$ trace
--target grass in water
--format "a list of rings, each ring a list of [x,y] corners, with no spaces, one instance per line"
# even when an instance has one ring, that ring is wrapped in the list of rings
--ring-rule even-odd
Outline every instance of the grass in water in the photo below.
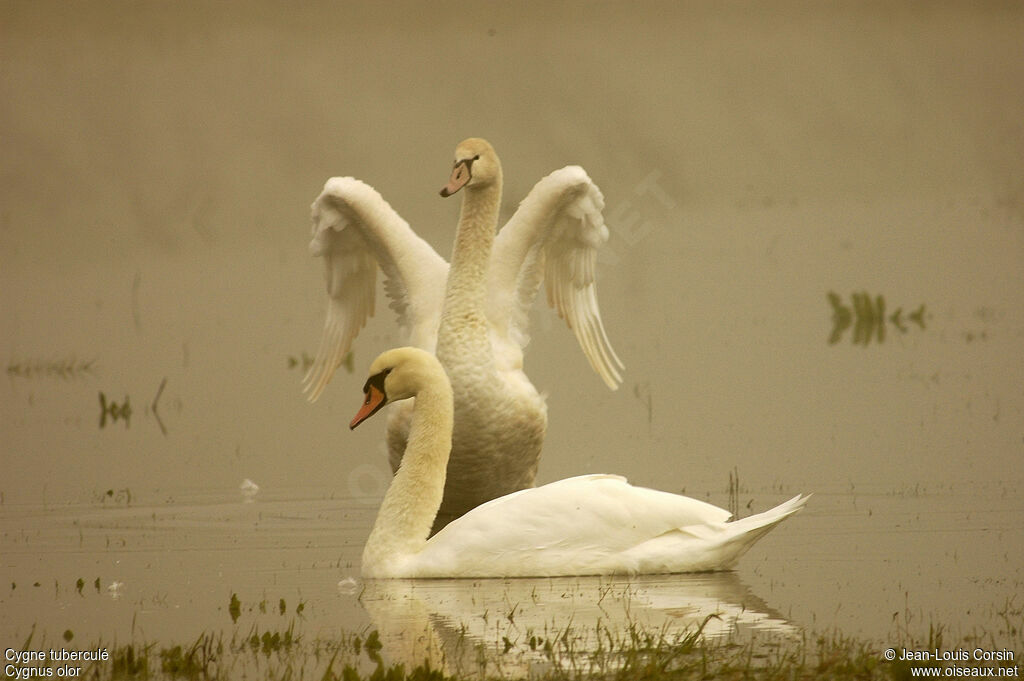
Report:
[[[928,666],[917,662],[885,661],[877,646],[834,633],[772,647],[756,640],[741,644],[704,641],[694,634],[677,640],[661,639],[657,634],[637,633],[635,639],[616,648],[583,654],[559,649],[556,644],[545,651],[553,664],[540,673],[524,674],[501,669],[500,660],[477,668],[447,672],[426,661],[411,668],[402,663],[386,663],[375,643],[377,631],[370,632],[362,646],[363,657],[356,654],[361,636],[348,634],[338,640],[307,643],[284,632],[255,632],[249,637],[228,642],[219,637],[204,634],[191,644],[159,648],[153,644],[129,644],[112,649],[109,660],[85,668],[81,677],[96,680],[145,679],[317,679],[321,681],[382,681],[464,679],[504,679],[529,678],[547,681],[601,680],[610,681],[669,679],[684,681],[692,679],[755,679],[775,681],[798,679],[914,679],[913,669]],[[911,648],[922,645],[918,642],[901,642]]]
[[[437,681],[471,679],[535,679],[541,681],[621,681],[723,679],[787,680],[800,679],[910,679],[927,670],[940,677],[964,675],[949,673],[952,667],[975,667],[975,676],[1019,677],[1019,654],[1024,648],[1024,609],[1011,600],[994,622],[995,631],[953,638],[940,626],[930,626],[926,636],[918,639],[900,627],[885,644],[832,633],[796,636],[765,633],[707,640],[702,633],[712,614],[696,629],[680,634],[634,626],[615,632],[599,624],[595,631],[577,632],[572,624],[513,642],[509,639],[483,644],[464,635],[446,640],[435,659],[413,663],[388,660],[389,651],[376,630],[338,633],[335,637],[307,639],[297,632],[300,616],[282,630],[237,627],[233,635],[203,633],[191,642],[164,646],[154,642],[94,647],[108,652],[102,661],[84,662],[76,676],[95,681],[166,679],[210,680],[249,679],[339,681]],[[1005,650],[1013,657],[1001,661],[929,663],[886,659],[885,648],[916,651]],[[253,612],[260,607],[243,607],[232,594],[231,610]],[[582,634],[598,644],[581,649]],[[33,650],[31,634],[21,650]],[[402,637],[414,637],[417,633],[409,630]]]

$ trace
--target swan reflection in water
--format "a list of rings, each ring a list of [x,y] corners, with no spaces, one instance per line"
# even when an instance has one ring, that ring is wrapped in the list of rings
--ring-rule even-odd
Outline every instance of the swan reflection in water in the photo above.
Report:
[[[552,667],[595,665],[614,668],[614,651],[621,646],[629,647],[631,637],[647,631],[668,642],[698,631],[705,641],[765,632],[785,637],[798,635],[800,631],[751,592],[733,571],[695,574],[627,577],[585,577],[454,580],[366,580],[360,598],[380,636],[385,663],[414,667],[429,661],[431,667],[452,674],[482,670],[481,660],[508,673],[540,673]]]

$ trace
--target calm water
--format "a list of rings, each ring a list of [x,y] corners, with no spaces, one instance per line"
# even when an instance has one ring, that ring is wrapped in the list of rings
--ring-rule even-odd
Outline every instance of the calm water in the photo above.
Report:
[[[579,632],[581,651],[597,644],[595,632],[602,627],[625,637],[631,623],[670,632],[696,627],[710,614],[705,636],[742,636],[758,630],[784,636],[833,628],[883,641],[898,629],[925,630],[930,623],[943,623],[962,634],[990,629],[1010,599],[1019,598],[1024,560],[1020,544],[1022,506],[1018,495],[1002,484],[935,490],[832,489],[818,492],[810,509],[778,529],[748,553],[735,573],[606,578],[365,582],[358,578],[359,554],[374,513],[374,498],[331,497],[327,491],[301,498],[261,492],[250,502],[240,494],[169,500],[157,504],[7,505],[0,521],[5,571],[2,640],[19,645],[34,631],[36,643],[57,644],[67,628],[83,643],[102,640],[187,641],[202,632],[245,633],[253,628],[283,630],[295,621],[304,636],[328,638],[342,631],[379,631],[390,659],[418,662],[430,650],[452,652],[460,633],[497,651],[506,637],[521,646],[533,635],[548,636],[571,625]],[[242,606],[238,625],[230,617],[231,594],[236,594]],[[752,496],[774,504],[777,496],[767,492]],[[541,654],[521,664],[542,664]]]
[[[769,630],[783,636],[831,627],[884,642],[896,627],[925,631],[934,620],[961,634],[991,629],[1007,602],[1024,593],[1024,269],[1024,158],[1023,81],[1021,9],[785,9],[748,16],[712,5],[644,9],[586,5],[589,20],[578,26],[572,6],[510,10],[440,8],[436,15],[357,6],[336,26],[331,7],[294,11],[267,3],[243,18],[202,5],[169,15],[158,5],[115,6],[86,15],[34,2],[4,5],[1,11],[0,354],[7,370],[0,391],[0,645],[19,647],[30,633],[54,643],[70,628],[74,641],[192,641],[200,632],[299,625],[310,637],[376,628],[395,660],[443,646],[457,632],[491,643],[576,624],[623,628],[631,618],[680,631],[716,611],[708,636]],[[318,343],[324,305],[321,266],[307,255],[308,205],[329,175],[353,174],[374,185],[439,252],[448,255],[458,206],[438,198],[456,142],[470,134],[490,137],[504,162],[506,215],[542,175],[571,162],[582,164],[604,191],[611,239],[599,262],[600,302],[609,336],[626,365],[626,383],[615,393],[603,387],[558,319],[537,304],[526,370],[548,397],[550,422],[540,481],[589,472],[618,472],[638,483],[729,505],[730,475],[737,475],[740,513],[761,511],[799,492],[815,493],[806,509],[764,538],[729,575],[367,584],[358,581],[360,551],[389,477],[382,443],[383,421],[349,433],[367,365],[379,351],[403,343],[384,300],[356,342],[352,373],[341,370],[317,405],[300,396],[302,364]],[[261,487],[251,500],[238,487],[247,478]],[[231,621],[231,594],[241,599],[241,617]]]

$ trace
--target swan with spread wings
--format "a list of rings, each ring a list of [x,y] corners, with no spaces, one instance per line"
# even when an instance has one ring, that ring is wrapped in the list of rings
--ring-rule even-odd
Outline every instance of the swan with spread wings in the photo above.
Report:
[[[601,192],[582,168],[569,165],[539,180],[501,231],[496,233],[503,184],[501,164],[490,143],[473,137],[458,144],[450,178],[440,194],[447,197],[461,191],[463,197],[450,267],[371,186],[350,177],[329,179],[312,207],[313,233],[311,252],[325,261],[328,298],[327,314],[319,351],[303,382],[311,402],[319,397],[374,309],[377,271],[383,271],[385,292],[410,345],[435,353],[450,377],[456,396],[452,448],[443,500],[434,525],[435,532],[474,507],[505,494],[533,486],[547,422],[546,402],[523,371],[523,350],[528,341],[528,313],[543,282],[548,301],[573,332],[591,366],[609,388],[617,389],[624,368],[608,340],[598,307],[595,271],[598,250],[609,238],[602,214],[604,202]],[[392,469],[396,471],[407,446],[413,399],[392,408],[386,434]]]

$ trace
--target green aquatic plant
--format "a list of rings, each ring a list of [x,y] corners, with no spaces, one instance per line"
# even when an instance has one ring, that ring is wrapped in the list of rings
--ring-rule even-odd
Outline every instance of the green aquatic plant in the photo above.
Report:
[[[112,424],[120,420],[124,421],[126,430],[130,427],[130,421],[132,414],[132,408],[128,394],[120,404],[108,399],[103,391],[99,391],[100,414],[99,427],[101,429],[106,428],[108,416]]]
[[[167,382],[167,378],[164,376],[158,388],[154,398],[150,406],[150,410],[153,414],[163,435],[167,436],[168,432],[165,426],[158,410],[158,405],[159,401]]]
[[[914,311],[904,317],[903,308],[899,307],[892,313],[887,316],[886,299],[880,294],[874,297],[866,292],[855,292],[850,295],[850,306],[845,305],[841,297],[831,290],[826,295],[832,309],[833,328],[828,340],[830,345],[835,345],[840,341],[847,330],[853,327],[851,338],[853,345],[869,346],[873,338],[877,344],[884,343],[886,339],[887,322],[893,326],[902,334],[908,333],[908,329],[905,320],[912,322],[922,330],[926,328],[926,308],[923,303]]]
[[[948,665],[889,659],[886,650],[950,650],[983,648],[1011,651],[1024,650],[1023,608],[1012,598],[995,618],[994,629],[955,637],[940,623],[931,623],[920,636],[910,615],[894,620],[895,629],[885,642],[866,640],[831,631],[785,635],[769,632],[753,632],[721,638],[704,636],[705,629],[718,615],[708,615],[698,626],[682,632],[635,623],[622,631],[603,624],[582,628],[570,621],[544,628],[544,632],[509,631],[488,644],[472,638],[464,627],[451,629],[437,659],[389,661],[389,646],[375,629],[307,639],[298,631],[302,621],[293,619],[284,630],[237,623],[234,635],[205,631],[187,643],[132,642],[121,646],[85,645],[81,647],[109,650],[108,658],[87,663],[79,676],[93,681],[201,679],[205,681],[240,679],[347,681],[458,681],[527,678],[537,681],[692,681],[709,679],[781,681],[821,679],[881,681],[927,674],[942,676]],[[983,676],[990,669],[993,676],[1018,676],[1018,658],[976,664]],[[33,629],[21,647],[22,651],[45,648]],[[239,615],[260,613],[258,605],[247,606],[232,595]],[[514,608],[502,616],[511,623]]]
[[[294,356],[288,356],[287,363],[289,369],[299,369],[304,373],[308,371],[314,362],[314,358],[310,356],[304,351],[298,357]],[[339,366],[344,366],[348,373],[353,373],[354,369],[354,356],[353,351],[349,351],[339,362]]]
[[[529,645],[544,651],[548,663],[528,675],[535,681],[651,681],[665,679],[683,681],[711,679],[780,681],[822,679],[879,681],[912,677],[924,664],[905,661],[888,661],[882,653],[885,645],[927,650],[932,646],[947,649],[969,644],[943,638],[932,631],[926,639],[901,638],[882,645],[833,632],[805,635],[793,640],[755,637],[745,641],[703,639],[700,628],[681,635],[634,627],[622,635],[604,631],[601,649],[592,652],[576,649],[570,625],[543,641],[533,638]],[[215,681],[240,678],[282,680],[319,679],[323,681],[431,681],[523,678],[524,673],[501,666],[500,657],[515,653],[515,645],[498,650],[498,660],[477,659],[477,667],[448,671],[428,659],[414,666],[386,662],[375,629],[363,640],[359,636],[342,634],[338,640],[304,642],[290,630],[253,632],[245,638],[228,641],[205,632],[189,645],[129,644],[112,648],[109,661],[92,663],[84,671],[83,677],[98,681],[121,679],[201,679]],[[1015,675],[1014,664],[992,665],[993,675]],[[31,636],[22,649],[29,650]]]
[[[119,403],[107,397],[103,391],[99,391],[98,395],[100,407],[99,428],[103,430],[108,424],[113,425],[120,421],[124,422],[126,429],[130,428],[131,418],[134,412],[129,395],[125,395],[123,401]],[[147,415],[151,413],[155,419],[164,437],[169,433],[159,411],[159,402],[167,383],[168,378],[164,377],[158,387],[152,402],[144,409]]]
[[[175,678],[204,678],[208,677],[211,664],[223,650],[223,645],[214,646],[212,636],[202,635],[188,649],[180,645],[162,649],[159,653],[161,671]]]
[[[73,355],[67,358],[42,360],[40,359],[10,360],[7,365],[6,371],[9,376],[30,379],[41,377],[54,377],[66,380],[80,378],[86,375],[95,376],[96,358],[86,361],[78,359]]]
[[[729,473],[728,492],[728,504],[727,509],[735,520],[739,517],[739,500],[740,488],[738,472],[738,468],[734,467]]]
[[[314,361],[314,357],[309,356],[304,350],[299,357],[291,356],[287,356],[287,364],[289,369],[299,368],[303,372],[307,371],[312,365]]]
[[[247,638],[249,645],[254,652],[259,651],[268,656],[272,653],[288,652],[298,643],[298,639],[294,635],[294,622],[289,628],[282,633],[277,631],[273,632],[265,631],[261,634],[254,628]]]
[[[142,645],[138,647],[132,644],[127,644],[119,647],[114,647],[111,653],[109,666],[110,672],[109,679],[150,679],[150,653],[155,644]]]

